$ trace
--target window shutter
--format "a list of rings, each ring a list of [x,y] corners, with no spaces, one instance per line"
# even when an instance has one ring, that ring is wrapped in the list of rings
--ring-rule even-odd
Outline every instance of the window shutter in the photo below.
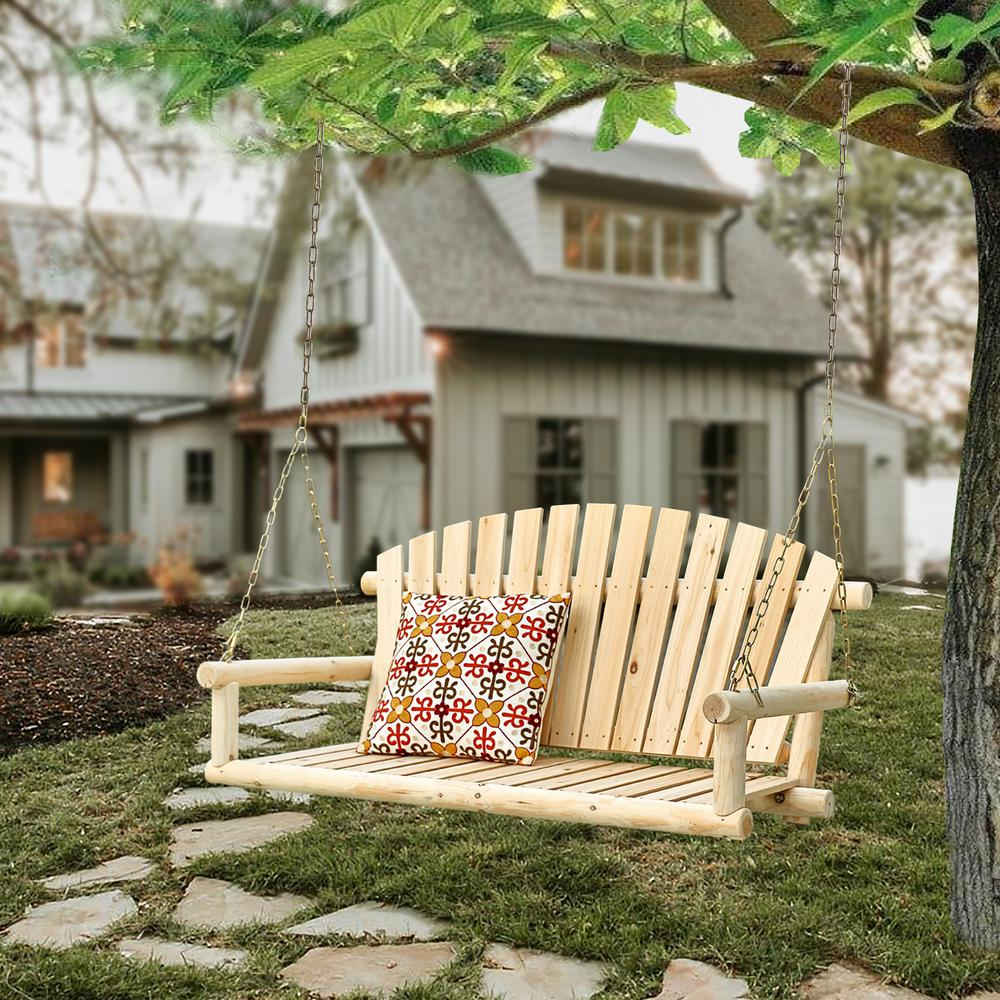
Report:
[[[618,503],[618,485],[617,424],[616,420],[592,418],[584,421],[584,500],[589,503]]]
[[[673,507],[696,514],[700,508],[700,501],[702,486],[701,457],[702,433],[702,424],[696,421],[674,421],[672,425],[672,449],[671,468],[672,478],[670,494],[670,502]]]
[[[509,513],[522,509],[536,507],[535,469],[537,446],[537,421],[532,417],[506,417],[503,421],[503,500],[504,510]]]
[[[740,426],[740,454],[742,495],[740,499],[740,517],[747,523],[764,528],[768,528],[768,487],[769,483],[768,468],[768,426],[762,423],[748,423]]]

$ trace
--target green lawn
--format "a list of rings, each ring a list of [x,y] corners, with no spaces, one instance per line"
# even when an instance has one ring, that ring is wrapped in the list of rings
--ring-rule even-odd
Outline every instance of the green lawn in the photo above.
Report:
[[[956,944],[949,930],[940,737],[939,610],[903,610],[908,605],[941,605],[941,600],[880,596],[873,612],[853,616],[858,681],[866,696],[861,708],[828,715],[819,780],[838,794],[836,819],[803,829],[759,816],[753,838],[744,844],[327,799],[310,806],[317,821],[309,831],[245,855],[209,857],[179,875],[166,871],[128,888],[141,907],[128,932],[172,932],[168,915],[192,873],[231,879],[253,892],[291,891],[314,896],[318,913],[365,899],[388,900],[453,920],[461,958],[437,982],[399,994],[413,1000],[460,1000],[474,995],[473,959],[491,939],[608,962],[613,972],[604,997],[633,1000],[655,993],[665,964],[676,956],[712,961],[750,980],[755,997],[793,996],[795,984],[837,958],[849,958],[938,998],[1000,986],[1000,957],[973,954]],[[22,752],[0,762],[5,804],[0,820],[0,926],[13,921],[26,906],[49,898],[31,880],[132,852],[163,861],[172,820],[159,803],[176,784],[192,783],[193,741],[208,730],[205,706],[144,728]],[[127,964],[101,942],[60,954],[0,947],[0,996],[36,1000],[146,1000],[150,998],[283,998],[297,996],[275,973],[310,947],[269,929],[222,934],[211,942],[248,947],[253,959],[245,971],[206,973]],[[257,656],[345,649],[344,629],[328,611],[253,613],[244,646]],[[369,649],[374,637],[372,609],[354,607],[346,645]],[[333,711],[337,741],[356,736],[361,710],[339,706]],[[279,809],[261,799],[239,808],[200,810],[184,820]],[[246,691],[245,705],[276,704],[289,689]]]

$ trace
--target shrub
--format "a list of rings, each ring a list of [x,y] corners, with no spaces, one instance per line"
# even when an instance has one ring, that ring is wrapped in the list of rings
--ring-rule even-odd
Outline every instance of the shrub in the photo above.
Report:
[[[35,590],[44,597],[55,607],[72,607],[80,604],[88,588],[87,579],[64,560],[48,564],[44,571],[37,576]]]
[[[52,608],[48,600],[40,594],[29,591],[12,591],[0,592],[0,635],[7,635],[40,628],[48,624],[51,619]]]
[[[160,589],[165,604],[169,606],[185,606],[202,593],[203,587],[202,579],[189,552],[175,540],[162,546],[157,561],[147,571],[154,585]]]

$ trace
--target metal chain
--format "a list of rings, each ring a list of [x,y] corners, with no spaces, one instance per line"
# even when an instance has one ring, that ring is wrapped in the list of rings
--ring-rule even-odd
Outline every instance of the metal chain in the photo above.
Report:
[[[842,66],[840,131],[839,135],[839,161],[836,191],[833,261],[830,280],[831,300],[828,329],[828,350],[825,371],[826,399],[820,437],[813,454],[810,468],[801,489],[780,550],[737,659],[730,668],[727,687],[733,690],[743,681],[760,704],[760,683],[753,669],[751,655],[776,585],[785,566],[787,553],[794,541],[824,455],[827,460],[827,472],[830,489],[834,547],[838,578],[838,597],[844,654],[849,679],[851,668],[851,647],[847,608],[847,598],[834,447],[834,389],[836,370],[836,350],[839,320],[840,261],[841,257],[847,178],[848,123],[852,88],[852,65],[847,63]]]
[[[296,457],[301,461],[313,522],[316,529],[329,586],[335,597],[335,613],[341,617],[345,643],[351,651],[346,617],[330,554],[309,461],[308,442],[308,426],[311,361],[312,357],[319,226],[324,160],[324,122],[318,121],[316,131],[316,146],[314,156],[314,186],[310,220],[310,241],[308,253],[308,271],[299,418],[292,444],[284,462],[265,522],[238,615],[225,645],[221,660],[228,661],[233,658],[259,576],[262,563],[270,541],[270,535]]]

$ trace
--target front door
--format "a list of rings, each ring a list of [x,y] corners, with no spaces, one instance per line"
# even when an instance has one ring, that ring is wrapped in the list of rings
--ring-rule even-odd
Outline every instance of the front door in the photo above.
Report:
[[[405,542],[423,532],[420,526],[422,478],[422,465],[408,447],[391,446],[352,449],[351,476],[353,558],[352,562],[353,582],[357,584],[363,571],[375,568],[375,558],[379,552]]]
[[[836,464],[845,571],[849,575],[864,575],[868,572],[866,528],[866,447],[862,444],[843,444],[836,447]],[[833,557],[834,551],[829,485],[825,462],[817,476],[810,507],[816,528],[812,541],[818,550]]]

